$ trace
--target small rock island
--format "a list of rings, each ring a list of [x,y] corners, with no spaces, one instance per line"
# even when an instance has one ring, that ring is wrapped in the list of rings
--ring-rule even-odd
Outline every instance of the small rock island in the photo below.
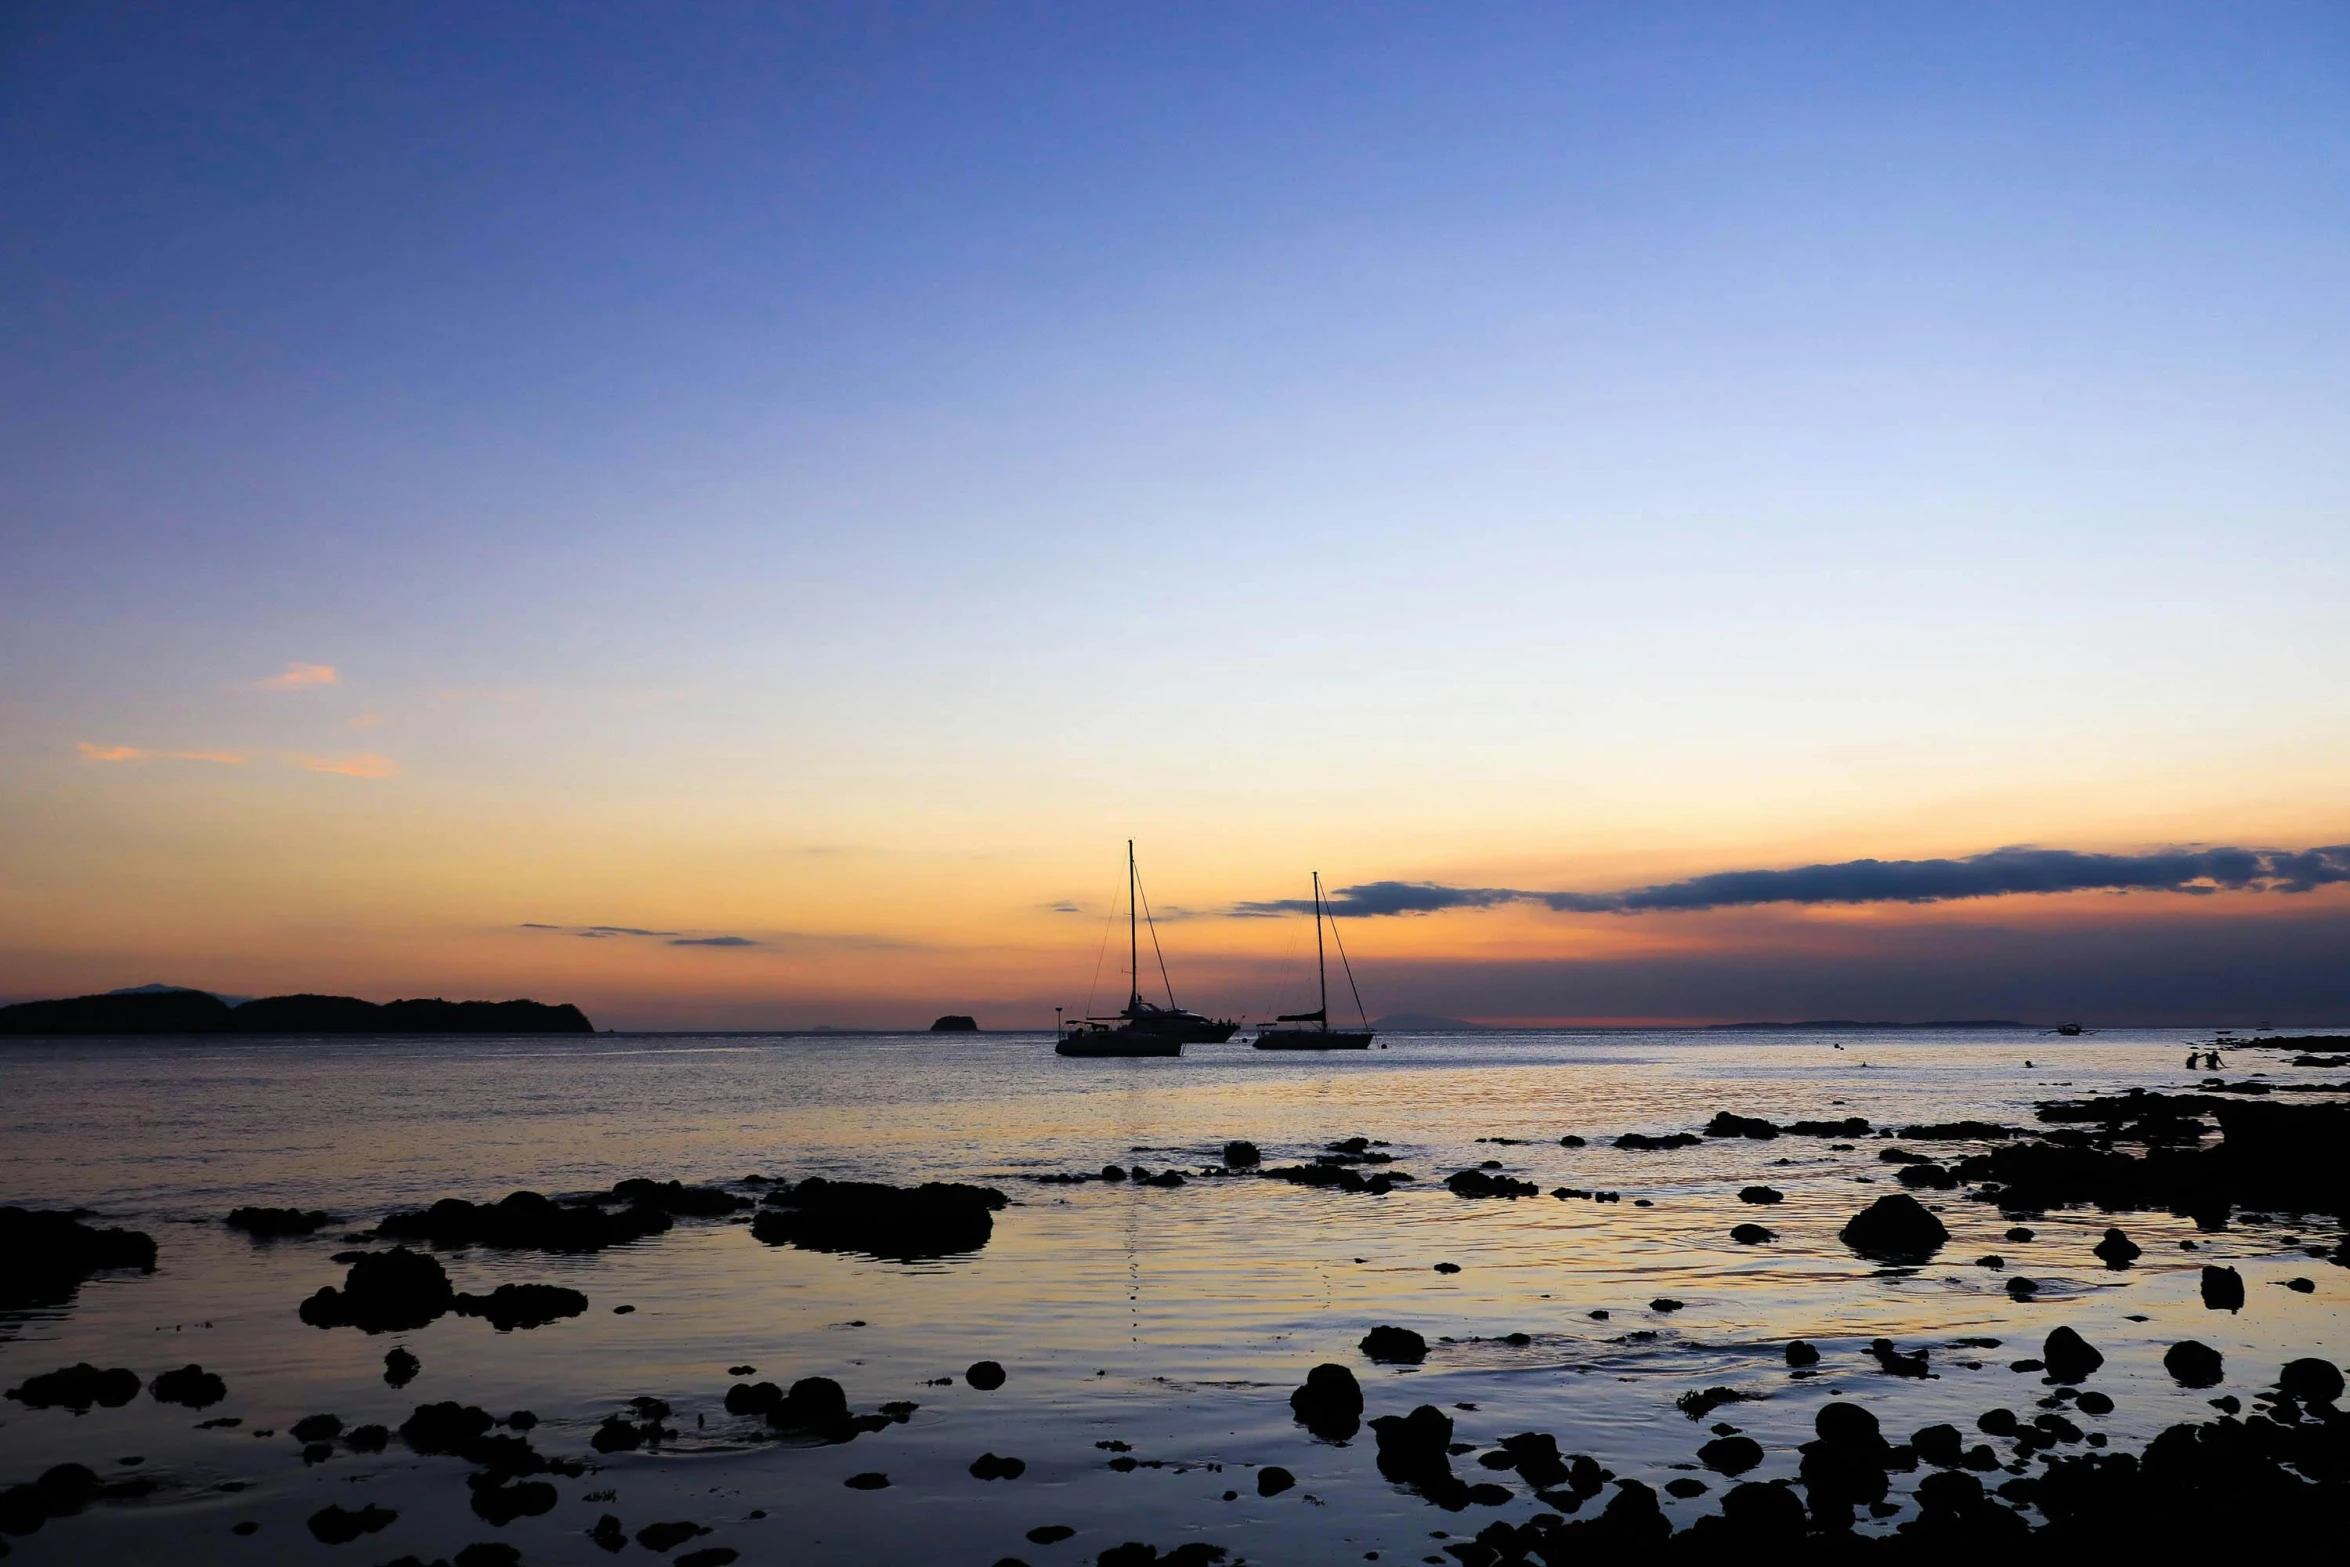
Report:
[[[526,1000],[452,1002],[438,998],[397,1000],[379,1004],[352,997],[305,994],[258,998],[233,1006],[209,993],[192,989],[93,995],[0,1007],[0,1035],[262,1034],[566,1034],[595,1032],[591,1023],[575,1005]]]
[[[937,1018],[930,1026],[930,1032],[978,1032],[978,1025],[974,1017],[969,1015],[949,1014]]]

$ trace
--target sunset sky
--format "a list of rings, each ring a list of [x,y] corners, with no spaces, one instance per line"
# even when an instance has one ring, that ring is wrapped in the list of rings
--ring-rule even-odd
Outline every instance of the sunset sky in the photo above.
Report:
[[[0,30],[0,1001],[136,985],[574,1000],[608,1027],[888,1026],[961,1010],[1003,1028],[1123,997],[1122,930],[1102,956],[1132,836],[1185,1005],[1259,1018],[1310,993],[1311,922],[1274,908],[1325,875],[1370,1007],[1501,1021],[1862,1017],[2350,1024],[2350,848],[2350,781],[2350,12],[2339,5],[216,6],[20,6]],[[1723,874],[1977,857],[2021,846],[2059,853],[1732,883]]]

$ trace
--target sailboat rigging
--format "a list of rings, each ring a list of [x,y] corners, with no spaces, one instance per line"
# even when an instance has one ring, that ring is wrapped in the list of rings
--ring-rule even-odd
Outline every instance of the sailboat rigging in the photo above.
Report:
[[[1139,879],[1133,841],[1128,842],[1129,879],[1130,995],[1126,1007],[1112,1017],[1089,1017],[1064,1025],[1055,1046],[1057,1054],[1067,1057],[1135,1057],[1180,1055],[1184,1043],[1224,1043],[1238,1030],[1238,1022],[1212,1020],[1177,1006],[1153,920],[1154,950],[1167,991],[1168,1005],[1162,1008],[1142,998],[1139,987]]]
[[[1312,1050],[1367,1049],[1375,1036],[1364,1012],[1342,941],[1340,947],[1342,962],[1362,1025],[1355,1029],[1334,1029],[1330,1026],[1325,953],[1323,939],[1324,900],[1317,870],[1313,875],[1313,884],[1319,1005],[1313,1012],[1279,1015],[1274,1026],[1261,1028],[1253,1046],[1263,1050]],[[1337,922],[1331,918],[1331,937],[1338,938]]]

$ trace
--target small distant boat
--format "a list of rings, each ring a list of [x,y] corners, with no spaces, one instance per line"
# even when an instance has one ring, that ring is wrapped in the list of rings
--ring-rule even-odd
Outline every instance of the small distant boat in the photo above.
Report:
[[[1253,1047],[1262,1050],[1322,1050],[1367,1049],[1374,1037],[1356,991],[1356,1003],[1363,1025],[1357,1029],[1333,1029],[1329,1024],[1326,967],[1322,930],[1324,904],[1317,871],[1313,873],[1313,886],[1320,1006],[1310,1013],[1278,1015],[1275,1026],[1261,1028]],[[1352,971],[1341,946],[1342,965],[1353,990]],[[1336,935],[1336,926],[1333,918],[1331,934]]]
[[[1129,840],[1129,916],[1131,989],[1127,1006],[1112,1017],[1090,1017],[1063,1024],[1054,1049],[1062,1057],[1097,1058],[1179,1056],[1185,1043],[1224,1043],[1238,1030],[1238,1022],[1213,1020],[1177,1006],[1169,981],[1167,1007],[1145,1001],[1139,993],[1138,881],[1133,842]],[[1158,953],[1164,980],[1166,974],[1163,953]],[[1154,951],[1158,945],[1153,922]]]
[[[2052,1034],[2064,1037],[2079,1037],[2096,1032],[2087,1029],[2080,1022],[2061,1022],[2052,1028],[2041,1031],[2045,1034]]]

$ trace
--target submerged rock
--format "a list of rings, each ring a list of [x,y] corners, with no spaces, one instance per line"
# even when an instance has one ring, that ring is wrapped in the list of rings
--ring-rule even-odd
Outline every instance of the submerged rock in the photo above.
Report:
[[[0,1205],[0,1311],[68,1304],[83,1281],[99,1272],[126,1269],[152,1272],[156,1256],[155,1241],[143,1232],[114,1228],[94,1228],[65,1213]]]
[[[558,1252],[591,1252],[638,1240],[672,1228],[671,1216],[658,1206],[637,1203],[611,1213],[595,1199],[559,1203],[538,1192],[524,1190],[485,1205],[447,1197],[424,1209],[394,1213],[381,1222],[375,1234],[388,1239],[426,1242],[436,1247],[488,1246],[493,1248]]]
[[[998,1363],[991,1360],[983,1360],[966,1367],[965,1382],[978,1391],[993,1391],[1003,1386],[1006,1379],[1004,1368]]]
[[[1790,1342],[1785,1348],[1784,1357],[1789,1367],[1804,1368],[1816,1366],[1821,1358],[1819,1350],[1807,1341],[1798,1339]]]
[[[1003,1192],[966,1184],[932,1182],[908,1189],[867,1182],[833,1182],[815,1176],[786,1191],[771,1192],[751,1231],[762,1242],[820,1251],[864,1253],[889,1260],[910,1261],[983,1249],[992,1235],[992,1214],[1008,1204]]]
[[[1447,1178],[1445,1184],[1457,1196],[1468,1198],[1515,1198],[1538,1195],[1540,1188],[1534,1183],[1480,1170],[1472,1169],[1458,1171]]]
[[[1743,1203],[1759,1205],[1772,1205],[1784,1201],[1784,1194],[1774,1188],[1764,1185],[1751,1185],[1741,1189],[1738,1193],[1738,1199]]]
[[[1381,1324],[1369,1331],[1359,1342],[1358,1348],[1368,1359],[1383,1363],[1416,1364],[1424,1362],[1427,1352],[1426,1339],[1413,1330]]]
[[[2345,1387],[2343,1374],[2338,1367],[2321,1358],[2305,1357],[2287,1363],[2281,1370],[2278,1386],[2283,1394],[2304,1403],[2330,1406],[2342,1397]]]
[[[1295,1476],[1287,1469],[1277,1465],[1267,1465],[1257,1472],[1257,1490],[1260,1497],[1270,1497],[1282,1494],[1296,1485]]]
[[[968,1471],[973,1477],[984,1481],[1017,1479],[1025,1472],[1026,1464],[1016,1457],[1001,1457],[992,1452],[986,1452],[971,1464]]]
[[[589,1303],[585,1295],[573,1289],[545,1284],[502,1284],[486,1296],[459,1293],[453,1299],[451,1309],[460,1315],[484,1318],[500,1331],[533,1328],[584,1313]]]
[[[401,1331],[424,1327],[451,1309],[456,1294],[438,1260],[402,1246],[382,1253],[362,1253],[351,1263],[342,1289],[327,1285],[302,1302],[298,1312],[302,1321],[316,1327],[356,1326],[367,1332]]]
[[[193,1409],[202,1409],[225,1399],[227,1391],[224,1379],[194,1363],[178,1369],[162,1373],[150,1383],[149,1391],[158,1402],[178,1405]]]
[[[339,1505],[331,1505],[311,1515],[306,1524],[313,1538],[323,1544],[348,1544],[367,1534],[379,1532],[399,1517],[396,1511],[369,1504],[355,1511],[347,1510]]]
[[[1776,1232],[1762,1225],[1751,1223],[1742,1223],[1733,1227],[1730,1233],[1736,1243],[1744,1245],[1757,1245],[1777,1240]]]
[[[1290,1403],[1296,1420],[1322,1439],[1339,1442],[1351,1439],[1358,1429],[1365,1402],[1359,1385],[1350,1368],[1334,1363],[1323,1363],[1311,1369],[1304,1384],[1291,1394]]]
[[[404,1347],[396,1347],[386,1353],[385,1360],[384,1382],[396,1389],[404,1387],[418,1375],[421,1369],[421,1362],[418,1357]]]
[[[1742,1434],[1715,1438],[1699,1448],[1698,1459],[1708,1468],[1733,1477],[1747,1472],[1761,1463],[1765,1455],[1760,1443]]]
[[[687,1520],[674,1520],[650,1524],[639,1530],[636,1537],[638,1545],[657,1553],[665,1553],[692,1539],[712,1532],[709,1528]]]
[[[127,1368],[102,1369],[84,1361],[69,1367],[29,1377],[20,1385],[7,1389],[5,1397],[33,1408],[64,1407],[80,1413],[94,1406],[117,1408],[128,1404],[141,1390],[139,1375]]]
[[[1222,1151],[1223,1162],[1229,1168],[1247,1168],[1257,1166],[1261,1161],[1261,1154],[1256,1144],[1246,1140],[1235,1140],[1226,1143]]]
[[[243,1206],[231,1210],[223,1222],[229,1227],[243,1231],[257,1240],[307,1236],[336,1221],[332,1215],[323,1211],[278,1207]]]
[[[1706,1136],[1718,1138],[1745,1138],[1755,1140],[1770,1140],[1780,1136],[1780,1129],[1767,1119],[1741,1116],[1725,1110],[1716,1113],[1705,1129]]]
[[[1850,1220],[1839,1233],[1839,1238],[1854,1251],[1873,1259],[1896,1263],[1921,1263],[1928,1260],[1949,1240],[1949,1232],[1940,1219],[1904,1192],[1885,1195]]]
[[[1680,1133],[1657,1135],[1626,1133],[1615,1139],[1613,1145],[1620,1149],[1639,1151],[1671,1150],[1694,1146],[1704,1140],[1694,1134]]]

